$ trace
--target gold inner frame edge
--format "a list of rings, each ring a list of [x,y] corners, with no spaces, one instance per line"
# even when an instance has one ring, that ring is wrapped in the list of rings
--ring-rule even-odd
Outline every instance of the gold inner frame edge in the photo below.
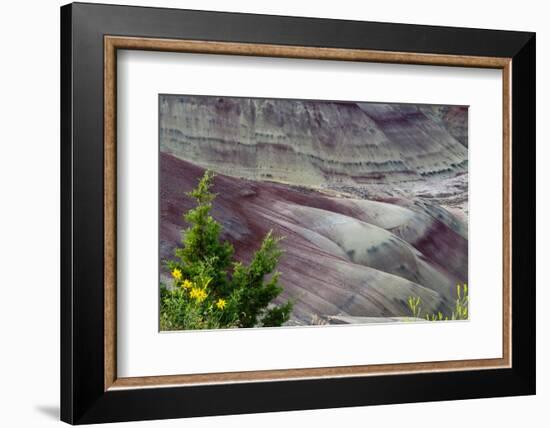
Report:
[[[367,376],[433,372],[511,368],[511,272],[511,192],[512,176],[511,153],[511,93],[512,71],[510,58],[451,55],[297,46],[130,37],[104,36],[104,390],[231,383]],[[116,127],[117,49],[207,54],[215,54],[367,62],[485,68],[501,69],[503,86],[503,267],[503,346],[501,358],[430,362],[271,370],[121,378],[117,377],[116,356],[117,328],[116,321],[116,176]]]

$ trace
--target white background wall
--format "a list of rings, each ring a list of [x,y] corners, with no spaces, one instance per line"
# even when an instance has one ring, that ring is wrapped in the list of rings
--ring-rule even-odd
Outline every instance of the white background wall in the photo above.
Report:
[[[27,1],[3,2],[0,15],[1,46],[0,81],[0,380],[0,424],[7,427],[39,427],[58,425],[59,385],[59,86],[59,6],[64,3],[57,0]],[[550,404],[550,371],[548,364],[550,335],[545,312],[550,295],[547,285],[550,277],[542,268],[550,255],[544,239],[549,239],[549,202],[544,184],[550,182],[550,169],[542,164],[550,155],[547,121],[550,111],[544,100],[549,94],[549,71],[550,31],[545,2],[532,0],[496,1],[463,0],[459,2],[397,0],[382,2],[363,2],[355,0],[315,1],[278,0],[267,2],[239,0],[150,0],[123,2],[127,4],[363,20],[537,31],[537,122],[537,152],[538,200],[537,209],[538,359],[538,396],[532,397],[508,398],[295,412],[165,421],[145,422],[140,426],[234,427],[333,426],[414,427],[438,426],[444,428],[491,424],[500,428],[520,426],[543,426],[548,424],[548,412],[544,405]]]

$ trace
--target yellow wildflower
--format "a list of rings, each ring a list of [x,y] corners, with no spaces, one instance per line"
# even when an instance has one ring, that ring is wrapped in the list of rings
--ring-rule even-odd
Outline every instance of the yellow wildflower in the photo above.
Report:
[[[204,289],[193,287],[190,292],[190,297],[194,299],[199,303],[205,300],[207,296],[207,294]]]
[[[216,307],[221,310],[223,310],[225,308],[226,304],[226,300],[225,300],[221,298],[219,299],[218,299],[216,303]]]
[[[185,279],[182,284],[182,287],[185,289],[189,289],[193,287],[193,283],[190,280],[186,279]]]
[[[182,278],[182,273],[180,269],[178,268],[174,268],[171,273],[174,279],[179,280]]]

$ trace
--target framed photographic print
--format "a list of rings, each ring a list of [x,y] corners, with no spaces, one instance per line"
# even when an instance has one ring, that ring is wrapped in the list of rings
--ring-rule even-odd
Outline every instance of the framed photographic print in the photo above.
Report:
[[[61,8],[61,189],[62,193],[61,420],[75,424],[535,394],[535,35],[531,33],[75,3]]]

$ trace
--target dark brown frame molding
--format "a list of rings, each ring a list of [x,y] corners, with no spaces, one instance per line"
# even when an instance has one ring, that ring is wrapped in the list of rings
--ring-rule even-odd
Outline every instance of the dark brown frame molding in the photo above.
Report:
[[[388,404],[526,395],[536,392],[536,328],[535,223],[536,39],[535,33],[523,32],[246,14],[78,3],[61,7],[61,242],[61,365],[61,419],[72,424],[93,423]],[[116,364],[116,51],[121,49],[257,56],[490,68],[503,71],[503,219],[503,249],[503,358],[402,364],[258,371],[252,372],[118,378]]]

